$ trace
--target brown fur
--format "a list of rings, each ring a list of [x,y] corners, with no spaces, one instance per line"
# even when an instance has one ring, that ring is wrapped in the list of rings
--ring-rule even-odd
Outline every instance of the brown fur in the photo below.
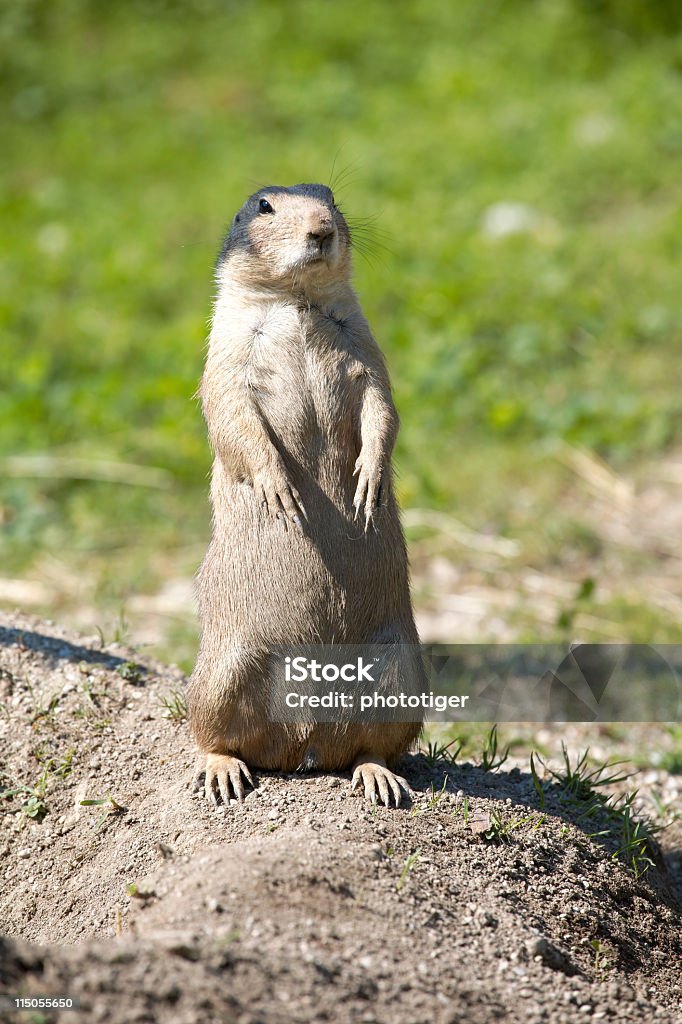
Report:
[[[399,425],[385,363],[350,284],[350,237],[345,221],[324,186],[261,189],[239,212],[217,268],[218,292],[206,365],[200,392],[214,456],[212,479],[213,536],[198,577],[201,645],[187,693],[191,723],[200,751],[264,769],[294,771],[313,751],[315,766],[325,770],[392,764],[418,735],[420,722],[291,725],[269,722],[263,680],[271,645],[297,643],[418,642],[409,596],[407,556],[391,479],[391,454]],[[263,212],[257,204],[265,197],[275,212]]]

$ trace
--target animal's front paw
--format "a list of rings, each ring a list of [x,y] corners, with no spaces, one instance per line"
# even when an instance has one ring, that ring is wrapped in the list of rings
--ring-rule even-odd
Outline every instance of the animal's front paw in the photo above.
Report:
[[[207,754],[205,767],[200,767],[194,778],[194,787],[198,792],[202,787],[206,800],[214,806],[218,804],[217,788],[223,803],[228,806],[231,796],[241,803],[245,798],[244,780],[252,787],[256,786],[246,764],[238,758],[230,755]]]
[[[254,475],[253,485],[256,496],[261,505],[269,514],[282,519],[285,524],[289,518],[303,533],[303,523],[307,518],[304,506],[300,495],[291,482],[284,466],[278,464],[266,470],[261,470]]]
[[[373,804],[377,803],[379,798],[386,807],[391,806],[391,793],[394,799],[396,808],[401,804],[401,788],[408,796],[412,795],[409,786],[405,779],[393,773],[380,760],[368,760],[356,763],[351,782],[351,791],[357,789],[362,782],[364,789],[364,796],[366,801]]]
[[[354,470],[354,476],[359,476],[353,503],[355,520],[359,516],[364,505],[365,533],[368,530],[376,511],[385,500],[387,487],[387,470],[383,458],[370,455],[363,447],[357,459]]]

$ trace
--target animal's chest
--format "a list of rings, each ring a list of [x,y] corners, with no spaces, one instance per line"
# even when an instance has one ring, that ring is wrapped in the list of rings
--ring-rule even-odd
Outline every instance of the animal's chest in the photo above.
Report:
[[[294,443],[313,443],[317,439],[344,434],[355,429],[366,368],[360,340],[351,325],[319,313],[307,311],[298,315],[295,322],[285,334],[277,334],[264,330],[254,349],[253,368],[256,387],[262,412],[279,437]]]

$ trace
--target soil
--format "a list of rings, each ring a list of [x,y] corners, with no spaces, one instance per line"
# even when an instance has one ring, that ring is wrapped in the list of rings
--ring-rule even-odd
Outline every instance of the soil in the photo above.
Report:
[[[1,802],[0,850],[4,880],[0,902],[0,994],[73,997],[81,1008],[66,1014],[0,1011],[0,1021],[142,1022],[270,1024],[325,1021],[388,1024],[489,1024],[561,1024],[594,1020],[673,1024],[682,1021],[682,916],[672,873],[680,849],[648,847],[653,866],[639,877],[615,854],[618,843],[601,822],[583,819],[558,788],[547,786],[543,808],[526,763],[508,761],[497,771],[410,754],[400,767],[415,795],[400,809],[371,808],[349,789],[349,776],[259,774],[258,787],[242,804],[212,809],[192,792],[193,748],[186,723],[167,716],[184,681],[181,671],[143,660],[132,651],[67,633],[53,624],[6,614],[0,615],[0,756],[5,790],[27,787]]]

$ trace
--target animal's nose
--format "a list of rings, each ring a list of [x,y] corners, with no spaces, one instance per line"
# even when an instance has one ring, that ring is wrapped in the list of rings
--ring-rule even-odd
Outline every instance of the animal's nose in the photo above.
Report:
[[[334,225],[332,219],[319,219],[309,225],[308,235],[307,236],[309,240],[320,244],[334,232]]]

